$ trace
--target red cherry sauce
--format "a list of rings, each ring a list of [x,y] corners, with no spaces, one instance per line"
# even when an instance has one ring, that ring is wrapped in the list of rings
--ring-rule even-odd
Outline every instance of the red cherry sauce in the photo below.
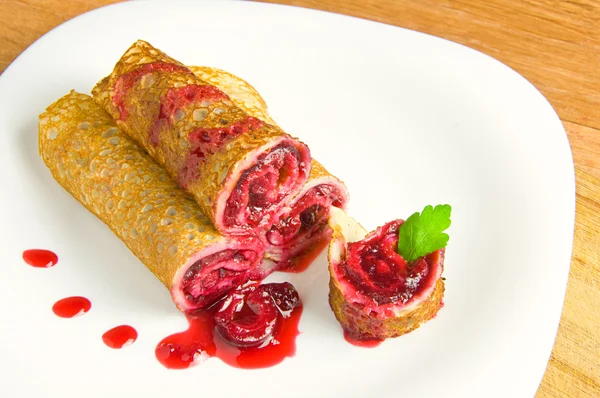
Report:
[[[232,366],[245,369],[250,369],[271,367],[280,363],[287,357],[291,357],[295,355],[296,349],[295,339],[300,333],[298,327],[302,312],[302,306],[298,306],[291,312],[289,317],[284,319],[279,325],[274,334],[274,339],[264,346],[252,347],[238,347],[230,344],[222,337],[217,333],[215,340],[217,351],[217,356],[224,362]]]
[[[169,369],[182,369],[187,368],[213,356],[232,366],[245,369],[270,367],[281,362],[287,357],[295,356],[295,340],[299,333],[298,326],[302,311],[302,305],[294,289],[295,299],[290,300],[290,283],[273,283],[264,285],[245,285],[235,291],[220,302],[209,308],[187,315],[189,326],[188,330],[168,336],[157,345],[155,355],[159,362]],[[273,305],[279,310],[278,320],[269,338],[260,340],[260,345],[247,345],[248,340],[240,339],[236,341],[223,337],[239,328],[246,329],[246,334],[256,332],[262,336],[264,331],[260,328],[265,314],[256,313],[257,309],[249,307],[246,302],[232,315],[227,301],[237,299],[259,289],[272,297]],[[226,322],[226,316],[231,320],[231,325]]]
[[[371,348],[379,346],[382,342],[382,340],[375,340],[377,339],[369,340],[360,340],[353,337],[348,333],[344,330],[344,337],[346,341],[353,345],[360,347],[367,348]]]
[[[190,84],[182,87],[170,88],[161,99],[159,112],[156,119],[150,129],[149,134],[150,142],[155,146],[159,146],[161,130],[170,127],[176,113],[186,107],[192,104],[200,104],[204,101],[216,102],[230,99],[224,92],[213,86],[204,84]],[[219,128],[214,129],[207,129],[210,133],[204,134],[204,129],[200,129],[199,135],[204,143],[208,142],[209,136],[213,139],[221,137],[221,141],[227,135],[226,131]],[[194,142],[190,135],[190,145]]]
[[[22,256],[23,260],[28,264],[34,267],[41,268],[48,268],[53,266],[57,264],[58,260],[58,256],[53,252],[48,250],[40,249],[32,249],[30,250],[25,250]]]
[[[341,207],[345,204],[345,200],[340,191],[334,186],[326,184],[320,184],[310,189],[297,200],[288,212],[278,216],[278,220],[274,223],[266,234],[267,241],[272,245],[280,247],[285,249],[291,245],[297,245],[299,241],[304,245],[310,244],[311,239],[319,238],[327,227],[327,222],[330,206]]]
[[[129,113],[126,107],[125,98],[135,83],[139,81],[144,75],[157,72],[193,74],[188,68],[178,65],[159,61],[142,65],[132,71],[122,75],[116,81],[114,88],[113,102],[119,112],[120,119],[123,120],[127,119]]]
[[[102,339],[105,344],[109,347],[115,349],[120,349],[132,344],[137,338],[138,334],[136,330],[132,327],[128,325],[121,325],[116,327],[109,330],[102,335]]]
[[[316,242],[313,246],[303,253],[291,259],[282,262],[277,270],[282,272],[291,273],[300,273],[305,271],[315,260],[328,245],[328,240],[321,240],[323,241]]]
[[[270,216],[277,210],[277,205],[292,191],[305,181],[310,161],[310,154],[305,146],[300,146],[286,141],[276,146],[266,153],[261,154],[256,160],[254,164],[243,172],[227,201],[223,217],[223,223],[225,227],[248,226],[255,229],[265,217]],[[240,224],[238,214],[243,214],[244,222]]]
[[[163,339],[157,346],[155,350],[156,357],[161,364],[170,369],[185,369],[207,358],[215,355],[216,349],[213,336],[214,332],[214,314],[216,307],[206,310],[201,310],[192,314],[186,314],[189,324],[189,328],[185,331],[171,335]]]
[[[183,164],[179,173],[179,182],[184,187],[188,187],[199,178],[198,168],[205,158],[213,154],[234,138],[241,135],[257,130],[265,124],[258,119],[250,116],[225,126],[209,128],[199,128],[190,132],[188,135],[190,147],[188,154]],[[156,144],[158,144],[158,138],[156,138]]]
[[[397,252],[398,238],[398,231],[404,220],[396,220],[387,223],[375,231],[370,233],[361,241],[349,243],[346,258],[341,267],[341,271],[345,279],[349,282],[359,291],[370,298],[379,305],[391,303],[400,304],[407,304],[435,282],[435,273],[431,271],[436,267],[440,257],[440,250],[409,263]]]
[[[81,315],[87,312],[91,309],[91,303],[86,297],[75,296],[62,299],[58,301],[53,305],[52,309],[55,314],[60,317],[65,318],[72,318],[76,316]]]

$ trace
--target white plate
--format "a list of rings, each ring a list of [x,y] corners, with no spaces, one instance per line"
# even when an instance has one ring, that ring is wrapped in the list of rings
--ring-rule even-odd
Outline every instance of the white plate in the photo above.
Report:
[[[86,397],[143,396],[350,397],[533,397],[544,372],[558,325],[569,268],[574,220],[574,170],[568,141],[557,115],[538,91],[521,76],[495,60],[463,46],[420,33],[333,14],[265,4],[234,2],[148,2],[123,3],[87,13],[53,30],[25,51],[0,77],[1,246],[2,275],[0,279],[2,396]],[[370,229],[396,217],[405,217],[429,204],[450,203],[454,210],[446,261],[447,290],[444,307],[437,318],[411,334],[389,341],[374,349],[357,348],[346,343],[326,301],[328,277],[323,256],[307,273],[291,278],[306,302],[295,357],[273,368],[249,371],[230,368],[215,358],[186,371],[168,371],[154,357],[155,344],[168,334],[185,329],[186,320],[172,305],[166,288],[92,215],[83,209],[53,180],[37,154],[37,114],[71,89],[89,93],[94,83],[109,72],[126,47],[141,37],[185,63],[221,67],[248,79],[265,96],[274,118],[287,131],[302,138],[312,149],[313,155],[346,182],[351,194],[350,213]],[[90,297],[93,307],[89,313],[75,319],[58,319],[50,309],[55,300],[75,294]],[[110,350],[101,341],[102,332],[122,323],[132,324],[139,332],[139,340],[123,350]],[[22,263],[22,250],[39,247],[57,251],[61,262],[51,269],[35,269]]]

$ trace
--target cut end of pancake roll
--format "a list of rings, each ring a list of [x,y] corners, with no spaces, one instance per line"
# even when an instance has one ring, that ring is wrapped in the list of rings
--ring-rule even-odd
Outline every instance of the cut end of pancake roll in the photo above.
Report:
[[[313,159],[311,174],[308,181],[294,198],[283,208],[279,211],[272,226],[265,232],[265,239],[267,243],[267,257],[279,262],[283,269],[293,267],[293,263],[287,264],[289,260],[308,251],[329,239],[331,235],[331,230],[327,224],[331,207],[335,207],[345,210],[349,199],[349,195],[344,184],[330,173],[320,164]]]
[[[39,118],[39,149],[41,156],[57,182],[85,207],[107,225],[157,278],[170,290],[174,302],[179,309],[187,312],[210,305],[259,272],[264,252],[264,243],[255,235],[226,237],[218,232],[193,199],[183,191],[151,157],[119,129],[111,117],[87,95],[72,92],[51,105]]]
[[[442,276],[445,249],[440,249],[409,263],[397,252],[399,229],[404,220],[394,220],[369,233],[358,223],[339,209],[332,208],[329,224],[333,231],[328,254],[330,278],[329,304],[347,336],[357,340],[381,340],[402,335],[410,332],[434,317],[443,305],[444,283]]]
[[[297,265],[292,260],[326,243],[330,237],[331,229],[326,225],[329,217],[329,208],[333,206],[346,210],[349,199],[349,195],[344,183],[329,173],[320,163],[313,159],[310,175],[307,182],[291,200],[274,215],[272,225],[267,228],[263,236],[267,244],[267,257],[277,262],[277,268],[281,270],[294,271]],[[251,84],[239,77],[221,69],[204,66],[189,66],[190,70],[198,77],[217,87],[227,94],[234,103],[250,115],[267,123],[276,125],[268,112],[266,103],[259,93]]]
[[[245,154],[230,171],[227,177],[221,181],[223,187],[218,194],[213,206],[215,216],[215,222],[222,231],[232,234],[245,233],[250,230],[254,231],[268,225],[277,211],[302,185],[307,178],[310,167],[310,154],[295,140],[289,137],[282,136],[274,139],[267,144]],[[210,163],[220,165],[219,160],[212,159]],[[225,154],[222,158],[229,158],[232,154]]]
[[[218,87],[202,79],[189,68],[144,41],[136,41],[125,53],[117,63],[112,73],[97,84],[93,91],[95,101],[111,114],[123,131],[139,144],[188,192],[193,195],[206,215],[210,217],[218,230],[227,234],[243,234],[256,231],[270,224],[273,216],[307,180],[311,166],[310,151],[306,145],[282,131],[279,127],[249,114]]]

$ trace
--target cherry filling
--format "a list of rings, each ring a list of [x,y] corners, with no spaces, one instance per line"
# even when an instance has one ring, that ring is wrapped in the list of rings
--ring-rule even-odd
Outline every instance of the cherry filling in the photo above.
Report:
[[[144,64],[132,71],[128,73],[121,75],[117,80],[114,87],[113,102],[119,112],[120,118],[122,120],[126,120],[129,114],[125,104],[125,98],[134,84],[138,81],[145,75],[156,72],[176,72],[193,74],[188,68],[175,64],[160,62],[158,62]]]
[[[226,99],[229,99],[228,95],[216,87],[214,86],[203,84],[201,85],[191,84],[186,86],[174,88],[170,88],[165,96],[161,99],[161,116],[168,118],[172,117],[179,110],[193,103],[201,103],[202,100],[218,101]]]
[[[332,185],[321,184],[311,189],[296,202],[289,213],[282,215],[266,234],[267,241],[274,246],[282,246],[299,240],[303,238],[308,239],[312,236],[318,234],[326,226],[326,222],[329,212],[329,206],[342,207],[343,201],[339,191]]]
[[[299,296],[292,284],[286,283],[273,283],[262,285],[251,284],[240,288],[228,295],[215,315],[216,329],[223,338],[231,344],[240,347],[248,347],[262,345],[272,337],[282,318],[289,317],[289,313],[300,304]]]
[[[190,149],[183,166],[179,174],[179,181],[184,188],[189,187],[199,177],[198,168],[205,158],[213,154],[234,138],[258,129],[265,124],[258,119],[249,116],[242,120],[223,127],[211,128],[202,128],[194,130],[188,134]]]
[[[170,126],[173,119],[178,111],[180,111],[191,104],[202,104],[203,101],[216,102],[230,98],[224,92],[213,86],[209,85],[201,85],[191,84],[186,86],[175,88],[170,88],[161,100],[160,110],[157,118],[150,130],[150,140],[153,145],[158,146],[160,139],[160,131],[164,128]],[[194,141],[192,137],[193,131],[190,135],[190,146],[196,142],[204,143],[198,140]],[[223,130],[222,133],[226,136],[225,129],[213,129],[214,130]],[[223,140],[225,137],[221,137],[221,144]],[[199,131],[208,129],[199,129]]]
[[[224,213],[223,222],[226,227],[238,226],[254,228],[258,226],[265,216],[272,212],[291,191],[297,188],[298,183],[305,180],[306,172],[299,149],[289,143],[283,143],[273,148],[270,152],[261,155],[253,166],[243,172],[227,201]]]
[[[233,288],[238,285],[245,282],[247,278],[247,273],[258,260],[258,256],[256,252],[251,250],[223,250],[223,251],[207,256],[190,266],[183,277],[182,288],[187,300],[196,308],[203,308],[213,303],[223,296]]]
[[[348,244],[345,262],[340,267],[344,278],[354,286],[358,292],[370,298],[378,305],[393,303],[400,303],[405,304],[427,285],[428,275],[433,274],[430,270],[430,262],[427,256],[418,259],[409,265],[397,252],[398,238],[399,229],[403,222],[402,220],[396,220],[386,224],[370,234],[363,240]]]

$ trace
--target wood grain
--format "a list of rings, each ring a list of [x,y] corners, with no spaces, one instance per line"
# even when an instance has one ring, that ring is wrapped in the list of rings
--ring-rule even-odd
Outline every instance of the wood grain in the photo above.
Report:
[[[600,130],[577,124],[563,121],[563,125],[567,133],[573,154],[575,166],[579,169],[591,174],[600,179]]]
[[[557,111],[562,120],[600,129],[600,75],[598,71],[600,57],[600,2],[593,0],[554,1],[510,0],[475,1],[471,0],[423,0],[418,1],[378,0],[357,1],[350,0],[265,0],[273,3],[288,4],[341,13],[399,26],[442,37],[461,43],[490,55],[515,69],[534,84],[546,96]]]
[[[577,209],[572,263],[563,311],[556,341],[548,367],[538,391],[536,398],[600,397],[600,236],[600,0],[537,1],[529,0],[514,1],[510,0],[471,1],[465,0],[325,0],[266,0],[272,2],[319,9],[379,21],[443,37],[479,50],[503,62],[527,78],[546,96],[562,120],[572,148],[576,171],[577,187]],[[32,42],[57,25],[90,9],[117,2],[112,0],[0,0],[0,72]]]
[[[558,398],[569,397],[586,397],[595,398],[600,397],[600,374],[598,360],[600,356],[600,336],[598,335],[600,323],[600,312],[598,308],[600,301],[600,233],[600,185],[598,179],[584,171],[576,170],[577,186],[577,204],[573,256],[564,306],[555,346],[545,375],[537,394],[538,398],[554,397]]]
[[[0,0],[0,54],[0,72],[4,71],[10,62],[36,40],[51,29],[72,18],[83,13],[97,8],[101,6],[119,2],[118,0]]]

